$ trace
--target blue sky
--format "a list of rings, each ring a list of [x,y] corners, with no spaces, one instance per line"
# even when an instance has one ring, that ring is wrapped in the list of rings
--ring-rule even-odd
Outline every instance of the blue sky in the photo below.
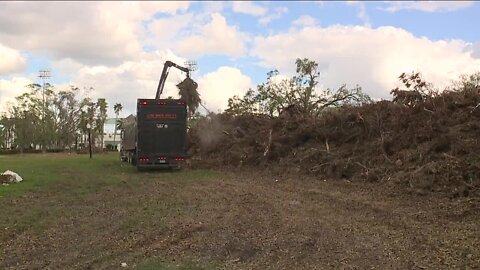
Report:
[[[389,98],[389,90],[395,86],[395,78],[400,72],[417,70],[422,72],[428,80],[441,86],[447,84],[461,74],[474,72],[480,70],[480,32],[476,29],[480,24],[480,3],[470,1],[462,2],[385,2],[381,1],[361,2],[356,1],[340,2],[319,1],[315,2],[282,1],[240,2],[180,2],[77,2],[0,2],[0,111],[7,110],[6,102],[24,91],[23,84],[35,81],[39,69],[51,69],[52,75],[51,82],[61,88],[73,84],[82,87],[94,86],[93,97],[106,97],[111,104],[119,102],[124,104],[126,114],[134,112],[135,99],[154,95],[163,62],[170,59],[181,64],[186,60],[197,60],[199,69],[193,76],[199,83],[204,103],[215,112],[224,109],[229,96],[239,95],[265,81],[267,72],[275,67],[284,76],[293,76],[295,57],[308,57],[320,63],[322,76],[320,88],[335,88],[344,83],[351,85],[360,84],[373,98]],[[175,83],[183,78],[180,72],[173,71],[166,86],[166,95],[175,95]]]
[[[427,12],[420,10],[403,10],[395,12],[386,12],[382,9],[388,8],[388,4],[378,1],[368,1],[364,3],[372,28],[389,25],[404,29],[419,37],[426,37],[432,40],[459,39],[473,43],[480,41],[480,32],[478,28],[480,24],[480,3],[472,3],[470,7],[451,12],[442,11],[436,12]],[[223,14],[227,16],[228,22],[238,26],[240,30],[257,35],[263,35],[288,29],[297,18],[304,15],[308,15],[318,20],[319,24],[323,27],[335,25],[364,25],[365,21],[358,17],[359,9],[357,5],[349,5],[344,2],[308,2],[286,1],[271,3],[262,1],[258,4],[288,7],[288,12],[282,15],[281,19],[276,20],[266,26],[256,23],[252,16],[245,14],[228,11]],[[235,63],[252,68],[250,75],[258,82],[264,81],[268,69],[255,67],[248,57],[231,61],[230,57],[206,56],[199,60],[204,65],[204,71],[208,72],[212,71],[218,66],[226,62]],[[201,2],[191,7],[201,9]]]

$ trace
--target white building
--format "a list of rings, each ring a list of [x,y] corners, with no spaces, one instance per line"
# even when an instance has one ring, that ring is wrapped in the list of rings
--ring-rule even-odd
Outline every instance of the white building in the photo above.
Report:
[[[115,118],[108,118],[105,123],[104,127],[103,148],[106,148],[113,147],[118,149],[119,144],[121,143],[120,130],[116,130],[116,136],[115,133]],[[121,120],[121,118],[118,119]]]

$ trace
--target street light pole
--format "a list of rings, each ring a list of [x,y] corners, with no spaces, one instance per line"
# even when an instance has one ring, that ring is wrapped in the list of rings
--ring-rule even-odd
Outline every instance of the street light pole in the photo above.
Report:
[[[89,148],[89,155],[91,159],[92,157],[92,153],[91,138],[91,127],[90,123],[87,123],[88,134]]]
[[[21,153],[25,153],[24,152],[26,148],[27,134],[26,130],[27,128],[27,110],[23,110],[24,115],[23,128],[23,141],[22,146]]]
[[[43,80],[42,93],[42,136],[41,134],[42,152],[45,153],[46,151],[46,131],[45,127],[46,119],[46,101],[45,97],[46,85],[46,80],[51,77],[50,72],[49,70],[40,70],[39,73],[40,73],[38,77],[39,77]]]

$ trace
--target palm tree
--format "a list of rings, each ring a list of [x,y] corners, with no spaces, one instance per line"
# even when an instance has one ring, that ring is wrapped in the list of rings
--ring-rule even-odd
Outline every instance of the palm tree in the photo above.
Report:
[[[121,110],[122,112],[123,107],[120,103],[116,103],[114,106],[114,111],[116,115],[115,121],[114,134],[114,143],[116,143],[116,135],[117,127],[118,117]],[[116,144],[115,147],[116,149]]]

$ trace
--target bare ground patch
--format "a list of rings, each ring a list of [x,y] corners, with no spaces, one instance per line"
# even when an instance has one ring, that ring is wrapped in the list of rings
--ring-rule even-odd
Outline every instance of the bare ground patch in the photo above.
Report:
[[[10,199],[2,198],[2,205],[11,213],[19,213],[10,218],[2,217],[1,222],[10,226],[0,231],[0,267],[10,269],[54,268],[101,269],[117,269],[123,261],[131,267],[153,259],[170,262],[187,260],[215,264],[218,268],[237,269],[328,269],[379,268],[383,269],[448,268],[474,268],[480,264],[480,254],[476,246],[480,241],[480,223],[478,201],[474,199],[454,200],[434,195],[422,196],[387,192],[377,185],[340,182],[325,182],[314,179],[275,178],[260,172],[223,172],[209,175],[158,173],[126,174],[118,184],[100,187],[94,192],[66,194],[63,187],[45,192],[30,193]]]

